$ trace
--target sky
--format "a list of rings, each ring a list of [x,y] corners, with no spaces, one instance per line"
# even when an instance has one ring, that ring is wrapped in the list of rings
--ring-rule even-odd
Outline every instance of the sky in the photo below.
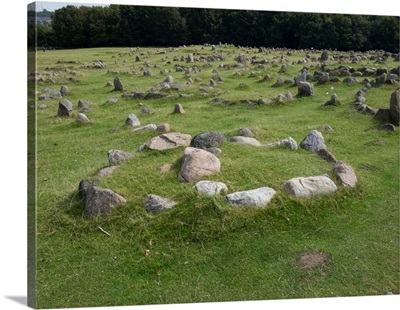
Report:
[[[90,6],[105,6],[108,4],[102,3],[98,3],[70,2],[57,2],[59,1],[53,2],[41,1],[37,1],[36,3],[36,7],[37,11],[42,11],[45,9],[48,11],[54,11],[68,5],[81,6],[81,5]]]

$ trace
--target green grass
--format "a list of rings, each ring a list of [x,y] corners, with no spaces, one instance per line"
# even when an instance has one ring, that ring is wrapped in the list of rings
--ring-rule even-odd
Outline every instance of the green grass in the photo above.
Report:
[[[154,48],[142,48],[141,52],[151,51],[150,56],[137,63],[134,56],[117,56],[128,48],[113,48],[49,51],[37,54],[37,71],[45,73],[47,67],[63,65],[57,61],[78,61],[77,65],[63,63],[70,70],[75,70],[77,82],[68,82],[70,72],[62,70],[64,77],[52,76],[56,84],[40,82],[36,85],[39,92],[47,86],[57,91],[65,83],[71,92],[67,99],[74,103],[74,116],[67,118],[56,117],[59,99],[43,101],[48,107],[37,112],[37,307],[45,308],[110,306],[320,297],[399,294],[399,142],[398,129],[394,132],[378,131],[372,117],[355,112],[352,103],[361,85],[349,86],[338,83],[315,85],[315,96],[280,104],[250,106],[240,100],[272,99],[289,91],[295,96],[298,90],[292,86],[273,87],[277,77],[288,78],[296,76],[304,65],[290,65],[286,74],[278,74],[279,67],[250,68],[242,77],[234,74],[241,69],[232,59],[240,52],[232,46],[224,49],[230,69],[218,69],[219,61],[206,66],[196,63],[201,72],[194,73],[192,78],[200,77],[203,81],[185,86],[187,94],[194,94],[191,98],[140,100],[126,99],[105,84],[115,78],[106,71],[131,71],[134,67],[140,74],[118,74],[127,92],[147,92],[167,76],[158,72],[163,69],[174,69],[173,55],[186,56],[195,49],[205,54],[212,52],[197,46],[157,55]],[[277,194],[267,208],[234,208],[227,205],[223,196],[205,197],[194,192],[191,184],[179,182],[177,177],[183,152],[181,148],[159,152],[146,150],[120,165],[109,178],[96,177],[98,169],[108,166],[107,151],[113,148],[133,152],[144,142],[158,134],[154,132],[133,132],[123,125],[129,113],[135,113],[143,125],[169,123],[174,131],[193,135],[208,130],[216,130],[230,137],[243,127],[249,127],[261,143],[273,142],[290,136],[299,143],[314,128],[323,133],[327,147],[337,158],[351,165],[356,172],[359,182],[354,189],[342,188],[332,195],[307,199],[289,198],[281,188],[283,182],[291,177],[327,174],[332,177],[332,166],[312,153],[302,149],[294,152],[284,148],[261,148],[225,142],[221,146],[221,173],[208,179],[225,182],[231,192],[269,186],[276,190]],[[77,195],[78,183],[85,178],[99,180],[101,187],[109,188],[127,198],[127,203],[108,216],[89,220],[83,216],[83,202]],[[145,196],[151,193],[179,201],[176,207],[157,216],[148,215],[143,208]],[[324,252],[332,255],[324,270],[302,271],[297,264],[301,253]],[[368,106],[387,108],[391,94],[397,86],[385,85],[370,90],[366,95]],[[79,125],[74,123],[79,99],[93,102],[88,115],[91,124]],[[320,108],[335,91],[342,104],[334,109]],[[224,82],[213,89],[207,88],[215,68]],[[106,69],[80,68],[97,58],[108,64]],[[145,78],[140,71],[145,61],[150,63],[153,76]],[[261,78],[269,72],[272,80],[260,83],[258,77],[249,77],[252,71],[260,71]],[[172,115],[175,103],[181,103],[186,111],[183,115]],[[170,72],[176,81],[185,84],[187,79],[182,72]],[[173,163],[172,169],[163,174],[157,171],[157,166]],[[227,106],[211,101],[217,97],[234,102]],[[300,52],[288,57],[290,62],[306,57]],[[354,67],[368,66],[377,67],[375,63],[365,60]],[[322,127],[325,123],[334,128],[334,132],[323,132]],[[148,116],[139,112],[145,106],[154,112]],[[111,106],[105,102],[112,96],[120,100]],[[210,89],[207,98],[201,95],[200,87]],[[399,64],[389,61],[384,65],[390,69]],[[370,143],[377,140],[387,141],[383,146]],[[271,59],[281,53],[258,56]],[[100,232],[99,226],[111,234],[111,238]],[[328,66],[333,68],[340,65],[332,60]],[[316,70],[316,63],[310,63],[310,72]],[[237,88],[241,83],[248,85],[245,89]]]

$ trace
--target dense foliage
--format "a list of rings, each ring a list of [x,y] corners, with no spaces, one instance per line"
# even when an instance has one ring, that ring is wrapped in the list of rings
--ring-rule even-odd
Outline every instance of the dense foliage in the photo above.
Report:
[[[38,32],[38,44],[68,48],[77,48],[119,46],[177,46],[185,44],[224,43],[246,46],[282,47],[295,48],[323,48],[343,50],[364,50],[382,49],[392,52],[399,52],[399,16],[373,16],[338,14],[260,11],[244,10],[162,7],[117,5],[111,5],[106,7],[67,6],[54,12],[51,32],[42,31]]]

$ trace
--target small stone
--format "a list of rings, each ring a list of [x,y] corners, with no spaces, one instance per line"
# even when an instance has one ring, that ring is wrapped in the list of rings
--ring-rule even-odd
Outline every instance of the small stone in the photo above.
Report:
[[[225,197],[228,203],[232,206],[247,207],[247,206],[260,207],[264,207],[268,205],[276,193],[275,190],[269,187],[263,187],[252,190],[237,192],[230,194],[226,195]]]
[[[80,124],[84,123],[88,123],[90,122],[86,115],[82,113],[79,113],[75,121],[76,123],[80,123]]]
[[[156,130],[157,132],[166,133],[170,131],[171,129],[169,124],[168,123],[164,123],[160,125],[156,128]]]
[[[177,103],[175,106],[173,113],[174,114],[184,114],[185,112],[185,111],[182,106],[181,104]]]
[[[221,191],[228,191],[227,185],[221,182],[212,181],[208,181],[204,180],[205,181],[201,181],[197,182],[193,188],[199,192],[209,196],[217,195],[221,193]]]
[[[150,194],[146,196],[146,199],[144,207],[146,211],[155,215],[165,210],[170,209],[176,205],[177,204],[175,201],[155,195],[151,194]]]

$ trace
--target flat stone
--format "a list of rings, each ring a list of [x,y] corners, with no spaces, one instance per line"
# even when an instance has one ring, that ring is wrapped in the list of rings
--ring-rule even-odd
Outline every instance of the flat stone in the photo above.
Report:
[[[132,131],[139,131],[150,130],[154,130],[154,132],[157,128],[158,127],[154,124],[150,124],[136,128],[132,129]]]
[[[118,166],[110,166],[108,167],[107,167],[100,169],[97,173],[98,176],[103,177],[107,177],[111,176],[111,175],[117,167]]]
[[[228,203],[232,206],[242,206],[247,207],[245,206],[263,207],[268,205],[275,194],[275,190],[269,187],[263,187],[252,190],[236,192],[231,194],[226,195],[225,197]]]
[[[151,194],[150,194],[146,196],[146,199],[144,207],[147,212],[154,214],[158,214],[163,211],[169,209],[173,207],[177,204],[176,202],[170,199]]]
[[[164,150],[171,149],[182,146],[189,146],[191,142],[192,137],[191,136],[187,134],[175,133],[167,133],[156,137],[155,137],[150,140],[146,143],[146,147],[153,150]]]
[[[115,149],[108,151],[108,158],[110,165],[117,165],[123,161],[128,159],[134,156],[133,154],[120,150],[113,150]]]
[[[329,177],[325,176],[314,176],[310,177],[299,177],[290,179],[286,181],[282,184],[282,187],[286,192],[288,194],[295,197],[304,197],[309,198],[315,195],[328,194],[336,191],[337,187],[333,181]]]
[[[205,181],[201,181],[197,182],[193,188],[199,192],[204,194],[208,196],[218,195],[222,191],[228,191],[228,187],[223,183],[221,182],[211,181],[203,180]]]
[[[251,145],[256,146],[262,146],[262,145],[257,139],[249,137],[237,136],[235,136],[230,138],[230,142],[242,143]]]

